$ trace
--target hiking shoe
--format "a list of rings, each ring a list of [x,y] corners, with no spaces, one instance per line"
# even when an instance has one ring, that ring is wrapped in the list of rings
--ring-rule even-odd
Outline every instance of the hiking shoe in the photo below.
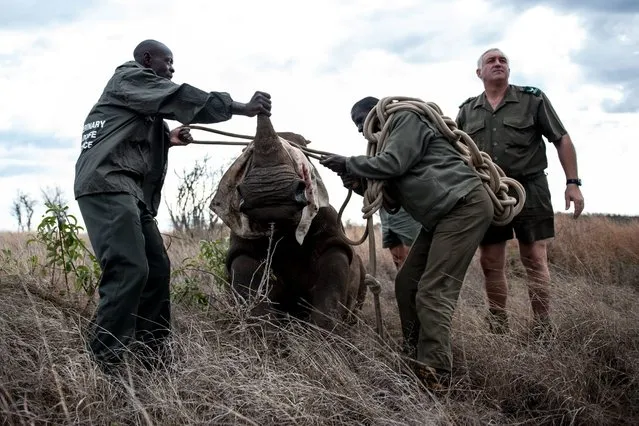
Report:
[[[446,392],[450,386],[450,379],[451,381],[450,373],[446,371],[440,370],[419,363],[414,366],[414,371],[416,375],[424,385],[428,389],[433,392]]]
[[[487,318],[488,323],[490,332],[494,334],[507,334],[509,331],[508,319],[508,315],[506,311],[494,309],[490,309]]]
[[[553,340],[556,336],[557,332],[556,328],[552,322],[549,317],[538,317],[533,320],[533,324],[531,334],[534,340],[539,341],[548,341]]]

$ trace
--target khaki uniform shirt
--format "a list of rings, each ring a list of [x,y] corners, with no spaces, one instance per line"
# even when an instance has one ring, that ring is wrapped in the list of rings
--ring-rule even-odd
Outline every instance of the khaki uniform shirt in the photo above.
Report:
[[[477,145],[479,149],[489,154],[493,161],[510,177],[523,181],[527,177],[537,175],[547,168],[546,147],[542,139],[542,135],[550,142],[556,142],[567,133],[546,95],[539,88],[510,85],[503,100],[494,110],[486,98],[485,92],[478,96],[467,99],[460,107],[456,120],[459,129],[467,133]]]

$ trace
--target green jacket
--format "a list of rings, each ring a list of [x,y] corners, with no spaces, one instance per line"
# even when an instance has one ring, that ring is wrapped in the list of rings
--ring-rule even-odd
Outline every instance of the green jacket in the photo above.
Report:
[[[98,101],[92,108],[85,121],[82,136],[81,152],[76,163],[74,189],[75,198],[90,194],[113,192],[124,192],[132,194],[146,205],[153,215],[157,215],[160,202],[161,190],[166,176],[169,144],[169,129],[164,119],[175,120],[183,124],[220,122],[230,119],[232,98],[225,92],[205,92],[187,84],[177,84],[154,73],[151,69],[143,67],[133,60],[118,66]]]
[[[376,180],[386,180],[386,188],[399,202],[405,210],[427,230],[432,230],[439,220],[451,210],[459,200],[476,187],[481,185],[481,181],[474,170],[467,165],[451,143],[441,135],[439,131],[424,118],[410,110],[396,113],[390,129],[384,150],[373,157],[363,156],[350,157],[346,162],[347,172],[353,175]]]

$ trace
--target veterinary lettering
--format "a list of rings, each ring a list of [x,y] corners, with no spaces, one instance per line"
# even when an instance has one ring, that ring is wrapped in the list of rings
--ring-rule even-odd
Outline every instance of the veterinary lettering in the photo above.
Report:
[[[81,150],[89,149],[93,146],[94,142],[98,135],[99,130],[103,128],[107,120],[98,120],[93,122],[85,123],[83,129]]]

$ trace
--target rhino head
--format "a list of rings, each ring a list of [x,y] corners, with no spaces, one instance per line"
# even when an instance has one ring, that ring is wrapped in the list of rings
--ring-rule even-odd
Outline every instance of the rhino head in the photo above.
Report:
[[[237,187],[240,211],[246,215],[250,221],[263,226],[274,224],[279,229],[287,229],[294,228],[299,222],[302,215],[302,211],[309,203],[306,194],[306,183],[296,170],[294,160],[283,147],[279,137],[275,131],[268,116],[259,115],[257,121],[257,129],[253,144],[253,156],[242,181]]]

